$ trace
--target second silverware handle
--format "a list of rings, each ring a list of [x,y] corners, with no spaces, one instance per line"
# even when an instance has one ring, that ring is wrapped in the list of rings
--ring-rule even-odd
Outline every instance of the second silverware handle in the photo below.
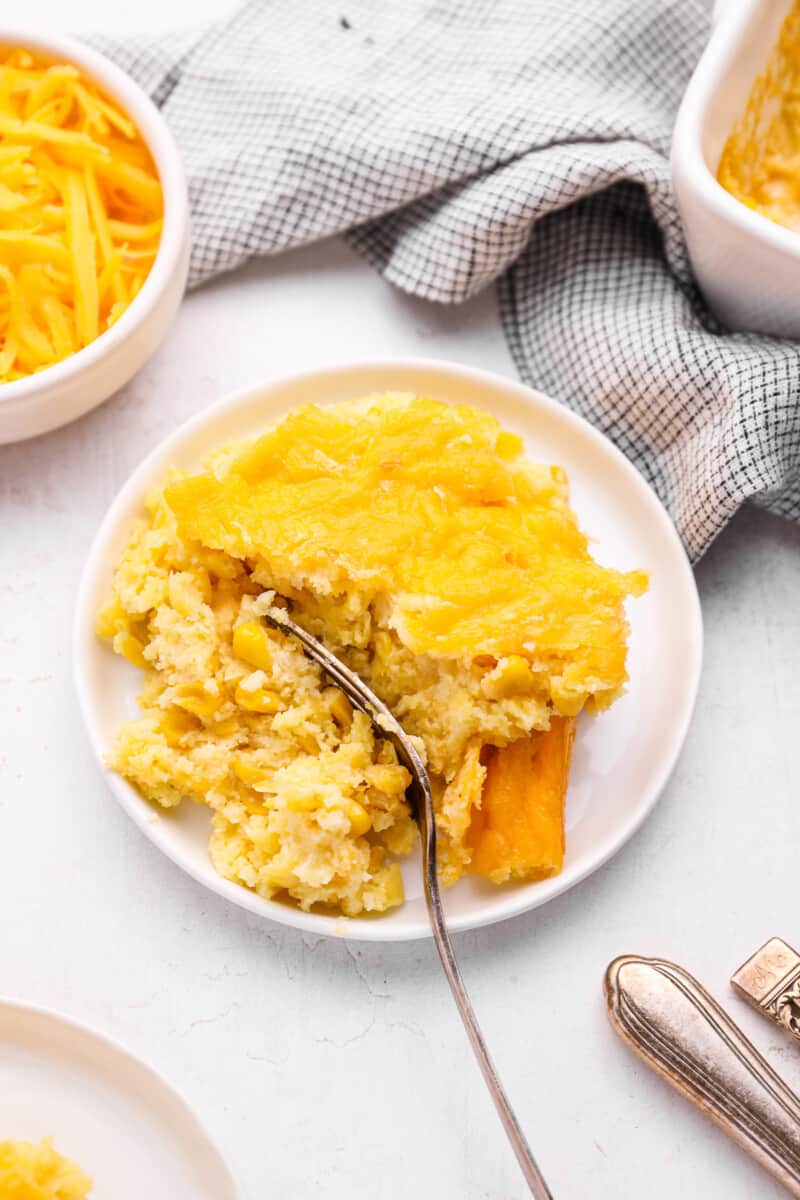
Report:
[[[651,1066],[688,1099],[708,1115],[796,1197],[800,1197],[800,1099],[772,1069],[725,1012],[688,972],[664,960],[627,956],[614,960],[606,973],[606,993],[610,1020],[616,1031]]]

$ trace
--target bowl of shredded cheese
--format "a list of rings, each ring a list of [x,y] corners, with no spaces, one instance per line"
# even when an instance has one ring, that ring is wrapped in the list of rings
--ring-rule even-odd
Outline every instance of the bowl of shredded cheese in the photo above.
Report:
[[[17,441],[59,427],[95,407],[126,383],[156,349],[176,312],[185,287],[189,253],[189,221],[186,185],[177,148],[161,115],[140,87],[101,54],[67,37],[0,28],[0,443]]]

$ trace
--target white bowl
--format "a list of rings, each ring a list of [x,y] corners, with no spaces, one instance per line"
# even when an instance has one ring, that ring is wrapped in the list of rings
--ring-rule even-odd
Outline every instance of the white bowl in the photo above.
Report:
[[[800,338],[800,290],[797,285],[800,268],[800,235],[747,208],[718,183],[716,174],[723,147],[735,124],[744,113],[753,83],[764,69],[792,0],[730,0],[718,5],[712,35],[683,98],[675,126],[672,149],[673,178],[693,269],[710,307],[728,327]]]
[[[150,150],[160,178],[164,200],[164,223],[157,257],[140,292],[113,327],[73,355],[39,373],[0,386],[0,444],[18,441],[57,428],[93,409],[125,384],[155,351],[173,319],[185,289],[189,260],[189,213],[186,183],[177,147],[160,113],[137,84],[104,56],[67,35],[36,32],[1,21],[0,46],[19,46],[46,57],[73,63],[102,88],[130,116]]]
[[[662,505],[636,470],[606,438],[562,405],[511,380],[453,364],[418,360],[334,366],[268,382],[225,399],[192,419],[152,452],[126,483],[109,510],[90,551],[79,590],[74,628],[74,666],[79,699],[95,754],[101,763],[118,725],[135,714],[141,674],[99,640],[93,631],[96,612],[109,593],[113,568],[150,487],[162,483],[169,467],[196,468],[207,454],[228,440],[246,437],[276,422],[286,411],[304,402],[329,403],[386,390],[412,391],[447,401],[482,406],[524,437],[530,456],[562,465],[568,470],[574,506],[600,560],[623,569],[645,567],[652,573],[649,593],[627,605],[631,627],[629,693],[605,714],[583,721],[577,738],[567,806],[567,854],[562,874],[543,881],[499,889],[473,877],[464,879],[444,895],[450,928],[466,929],[498,921],[544,903],[596,870],[620,848],[651,810],[670,773],[685,736],[699,680],[702,642],[701,614],[693,575],[678,537]],[[249,911],[315,933],[370,940],[399,940],[430,935],[417,854],[403,862],[406,904],[378,918],[334,918],[266,899],[216,874],[208,858],[210,811],[190,803],[159,817],[132,786],[113,772],[105,771],[110,790],[146,836],[197,881]]]

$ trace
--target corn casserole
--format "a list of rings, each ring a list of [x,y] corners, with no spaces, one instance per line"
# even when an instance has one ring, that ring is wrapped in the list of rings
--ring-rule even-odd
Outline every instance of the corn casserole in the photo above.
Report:
[[[627,627],[623,601],[646,588],[644,573],[609,570],[594,561],[570,505],[564,470],[527,461],[521,440],[484,411],[403,393],[296,409],[260,437],[219,450],[198,474],[173,473],[151,496],[114,571],[111,595],[98,617],[98,632],[143,672],[139,716],[119,728],[107,762],[161,810],[193,800],[211,808],[210,856],[217,872],[269,898],[279,896],[351,915],[387,910],[404,899],[398,859],[411,850],[417,832],[404,795],[410,778],[387,742],[289,638],[260,619],[272,603],[288,600],[295,618],[365,679],[415,738],[428,766],[436,803],[442,880],[449,885],[471,871],[498,883],[543,877],[560,871],[564,852],[563,809],[576,716],[609,706],[625,687]]]
[[[44,1138],[38,1143],[15,1140],[0,1141],[0,1200],[88,1200],[92,1187],[92,1180],[77,1166],[56,1151],[50,1138]]]
[[[795,231],[800,231],[800,3],[796,2],[785,19],[765,70],[754,82],[744,113],[727,139],[718,168],[718,181],[742,203],[771,220]]]

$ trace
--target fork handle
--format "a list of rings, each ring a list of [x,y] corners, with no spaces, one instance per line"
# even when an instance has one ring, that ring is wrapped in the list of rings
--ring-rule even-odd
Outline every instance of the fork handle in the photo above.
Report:
[[[425,766],[414,743],[387,707],[362,680],[320,642],[292,620],[285,610],[272,607],[263,616],[267,623],[297,638],[308,656],[321,665],[331,680],[343,690],[355,707],[368,715],[381,736],[387,737],[395,747],[400,760],[409,770],[417,791],[417,809],[422,836],[424,889],[435,941],[445,974],[482,1073],[526,1181],[535,1200],[552,1200],[552,1196],[542,1176],[498,1077],[467,994],[447,928],[442,905],[436,863],[436,827],[432,791]]]
[[[436,864],[436,833],[430,790],[422,807],[421,816],[423,847],[423,864],[425,895],[435,942],[447,980],[480,1069],[522,1173],[534,1200],[553,1200],[552,1194],[540,1170],[500,1080],[484,1039],[461,974],[444,916]]]
[[[675,964],[660,959],[625,956],[612,961],[606,973],[606,994],[609,1017],[613,1028],[642,1059],[710,1118],[781,1183],[794,1197],[800,1197],[800,1099],[776,1074],[732,1020],[691,975]]]

